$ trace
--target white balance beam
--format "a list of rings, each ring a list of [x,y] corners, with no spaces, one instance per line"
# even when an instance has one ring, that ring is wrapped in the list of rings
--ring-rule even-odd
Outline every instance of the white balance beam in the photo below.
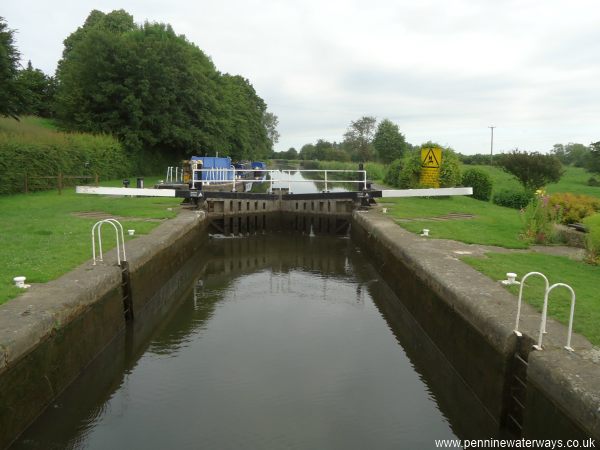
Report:
[[[162,189],[140,188],[107,187],[76,186],[76,193],[81,194],[114,195],[112,196],[135,196],[158,197],[176,197],[176,189]]]
[[[382,190],[382,197],[420,197],[443,196],[466,195],[473,195],[473,187],[460,187],[458,188],[440,188],[418,189],[389,190]]]

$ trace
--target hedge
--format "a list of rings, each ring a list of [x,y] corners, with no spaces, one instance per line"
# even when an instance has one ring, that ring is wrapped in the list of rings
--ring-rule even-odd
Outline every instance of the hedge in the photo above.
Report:
[[[129,176],[131,165],[120,143],[114,138],[108,135],[95,135],[75,133],[65,133],[40,129],[33,132],[16,132],[12,129],[0,129],[0,194],[12,194],[24,191],[26,173],[28,180],[28,189],[32,191],[55,188],[57,184],[56,179],[35,179],[41,176],[56,176],[61,173],[65,176],[98,175],[102,179],[111,179]],[[82,184],[82,180],[72,179],[64,179],[64,185]]]

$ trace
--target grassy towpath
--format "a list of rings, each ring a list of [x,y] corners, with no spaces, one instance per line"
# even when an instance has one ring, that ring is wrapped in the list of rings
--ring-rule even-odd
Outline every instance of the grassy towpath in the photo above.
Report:
[[[52,191],[6,196],[0,196],[0,305],[22,292],[12,284],[13,276],[27,276],[27,283],[42,283],[55,279],[91,258],[91,229],[94,223],[100,219],[108,217],[118,217],[125,229],[135,229],[136,235],[148,233],[163,220],[175,217],[181,199],[157,198],[110,197],[94,195],[80,195],[75,193],[73,187],[63,190],[63,195],[58,195],[56,191]],[[106,250],[115,246],[114,232],[106,227],[103,230],[103,246]],[[146,179],[146,185],[151,186],[155,180]],[[118,181],[102,185],[120,185]]]

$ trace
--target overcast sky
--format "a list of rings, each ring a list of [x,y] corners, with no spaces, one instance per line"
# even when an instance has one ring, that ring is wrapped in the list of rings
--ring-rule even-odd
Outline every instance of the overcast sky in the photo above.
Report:
[[[34,66],[53,75],[66,36],[80,26],[93,8],[106,12],[121,8],[133,15],[136,22],[167,22],[211,57],[219,71],[246,76],[279,119],[280,142],[275,149],[284,150],[321,139],[340,141],[350,121],[366,115],[393,120],[410,143],[418,144],[431,139],[463,153],[490,152],[490,126],[494,124],[494,151],[522,150],[549,151],[555,143],[579,142],[585,144],[600,140],[600,2],[596,0],[543,1],[461,0],[395,0],[343,1],[231,0],[227,1],[155,0],[90,1],[3,0],[0,9],[10,28],[17,30],[16,43],[24,62],[31,60]]]

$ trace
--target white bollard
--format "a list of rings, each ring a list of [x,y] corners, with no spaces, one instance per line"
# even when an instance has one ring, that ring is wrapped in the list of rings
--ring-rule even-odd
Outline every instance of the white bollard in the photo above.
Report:
[[[510,273],[506,273],[506,276],[507,278],[508,279],[500,281],[505,285],[513,285],[520,284],[520,282],[515,280],[517,275],[516,273],[508,272]]]
[[[24,289],[30,287],[30,285],[25,284],[26,277],[24,276],[16,276],[18,277],[14,277],[13,280],[15,284],[16,287]]]

